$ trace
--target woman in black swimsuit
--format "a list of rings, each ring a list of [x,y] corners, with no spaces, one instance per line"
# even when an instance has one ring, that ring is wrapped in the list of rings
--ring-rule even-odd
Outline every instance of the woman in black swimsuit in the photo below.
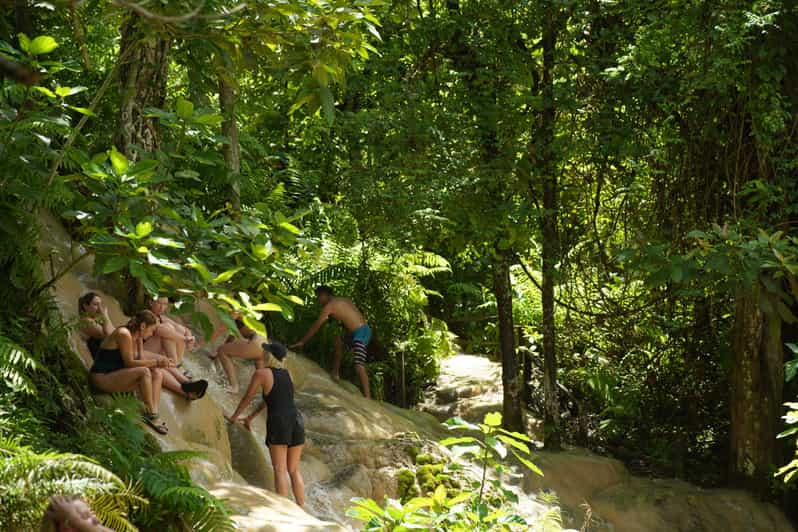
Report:
[[[165,423],[158,423],[158,409],[163,378],[163,373],[155,368],[164,368],[174,364],[166,357],[160,356],[148,359],[142,359],[143,341],[152,335],[157,323],[155,315],[147,310],[140,312],[125,325],[119,327],[103,340],[90,373],[90,381],[99,390],[109,393],[127,392],[138,390],[146,408],[143,418],[153,429],[162,434],[168,433]]]
[[[113,333],[114,327],[108,314],[108,310],[103,304],[101,297],[97,294],[93,292],[88,292],[79,298],[78,303],[78,307],[80,319],[79,326],[79,332],[81,337],[86,343],[93,359],[96,359],[97,353],[104,338]]]
[[[86,342],[93,359],[95,360],[104,339],[114,333],[114,327],[108,314],[107,308],[103,305],[101,297],[92,291],[79,298],[79,309],[81,316],[79,332]],[[168,390],[188,400],[194,400],[202,398],[205,394],[208,385],[207,381],[202,379],[193,381],[188,378],[178,369],[174,367],[165,367],[160,370],[163,374],[163,388]],[[160,356],[145,349],[141,353],[141,359],[156,359]]]
[[[300,460],[305,440],[305,435],[303,419],[294,402],[292,380],[287,369],[282,368],[282,363],[286,355],[286,348],[281,344],[275,342],[261,344],[267,367],[255,371],[245,394],[232,416],[225,416],[231,423],[235,422],[249,403],[260,390],[264,402],[243,422],[248,429],[252,419],[267,408],[267,431],[266,444],[269,450],[274,471],[275,491],[282,496],[288,497],[288,477],[290,477],[292,491],[296,502],[300,507],[304,507],[304,483],[299,467]]]

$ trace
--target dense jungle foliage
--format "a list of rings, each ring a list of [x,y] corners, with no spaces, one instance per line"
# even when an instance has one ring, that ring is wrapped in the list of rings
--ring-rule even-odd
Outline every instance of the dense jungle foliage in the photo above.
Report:
[[[188,481],[181,456],[158,455],[133,423],[111,431],[123,409],[95,404],[82,367],[66,340],[74,324],[62,322],[48,290],[63,272],[44,269],[36,250],[41,211],[55,213],[94,259],[97,276],[115,280],[129,312],[155,292],[173,296],[180,311],[208,335],[211,322],[195,308],[198,298],[211,299],[229,325],[229,309],[241,311],[248,325],[277,339],[296,341],[317,313],[312,288],[321,282],[354,299],[376,331],[369,370],[377,397],[404,406],[414,405],[437,376],[439,360],[460,348],[502,359],[505,429],[525,432],[524,416],[542,418],[546,448],[575,443],[617,456],[642,473],[678,477],[708,485],[741,485],[790,505],[796,435],[783,422],[794,423],[798,353],[798,166],[798,8],[794,0],[654,1],[543,0],[539,2],[326,0],[162,2],[17,0],[0,5],[0,302],[0,455],[0,486],[4,495],[26,469],[56,462],[94,482],[92,500],[108,520],[129,518],[132,525],[157,529],[168,510],[179,514],[180,527],[225,526],[225,507]],[[14,492],[14,505],[0,510],[0,524],[40,514],[47,495],[60,484],[40,493]],[[335,327],[330,323],[305,351],[323,365],[329,364]],[[155,481],[146,474],[153,461],[169,462],[167,478]],[[89,427],[107,439],[102,446],[82,436]],[[131,441],[143,442],[120,463]]]

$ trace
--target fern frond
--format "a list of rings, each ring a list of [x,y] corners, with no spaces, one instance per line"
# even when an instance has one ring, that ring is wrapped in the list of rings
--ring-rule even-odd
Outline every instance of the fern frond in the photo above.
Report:
[[[30,395],[35,394],[36,388],[32,380],[30,379],[29,374],[37,371],[41,371],[43,367],[36,358],[31,355],[23,348],[11,340],[4,336],[0,335],[0,379],[11,391]]]

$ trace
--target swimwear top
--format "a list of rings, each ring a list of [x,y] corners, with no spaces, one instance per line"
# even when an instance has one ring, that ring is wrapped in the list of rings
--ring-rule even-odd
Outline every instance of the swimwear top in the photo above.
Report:
[[[86,341],[87,346],[89,350],[93,360],[96,360],[99,352],[101,344],[103,340],[102,338],[89,337]]]
[[[100,348],[97,353],[94,363],[90,371],[96,373],[111,373],[125,368],[125,367],[120,348],[112,349]]]
[[[276,415],[295,414],[297,410],[295,405],[293,395],[294,395],[293,384],[289,372],[283,368],[271,368],[274,380],[273,387],[268,395],[262,394],[263,399],[267,406],[269,416]]]

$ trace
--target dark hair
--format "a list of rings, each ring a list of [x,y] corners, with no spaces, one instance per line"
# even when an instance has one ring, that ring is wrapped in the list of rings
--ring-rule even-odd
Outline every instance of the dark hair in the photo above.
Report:
[[[287,349],[282,343],[278,342],[272,342],[268,343],[262,343],[262,349],[267,352],[271,353],[278,361],[282,362],[287,354]]]
[[[148,310],[142,310],[137,312],[135,316],[129,320],[125,327],[129,329],[132,333],[137,332],[142,324],[149,326],[157,324],[158,322],[157,318],[154,313]]]
[[[78,300],[78,307],[79,315],[84,315],[85,311],[84,307],[88,305],[92,302],[94,298],[99,295],[94,292],[88,292],[81,296]]]
[[[322,294],[325,294],[331,296],[335,295],[333,290],[330,286],[324,285],[318,285],[315,290],[315,294],[318,296]]]
[[[245,327],[246,326],[242,317],[241,319],[240,317],[235,319],[235,323],[238,329],[239,328],[240,329]]]

